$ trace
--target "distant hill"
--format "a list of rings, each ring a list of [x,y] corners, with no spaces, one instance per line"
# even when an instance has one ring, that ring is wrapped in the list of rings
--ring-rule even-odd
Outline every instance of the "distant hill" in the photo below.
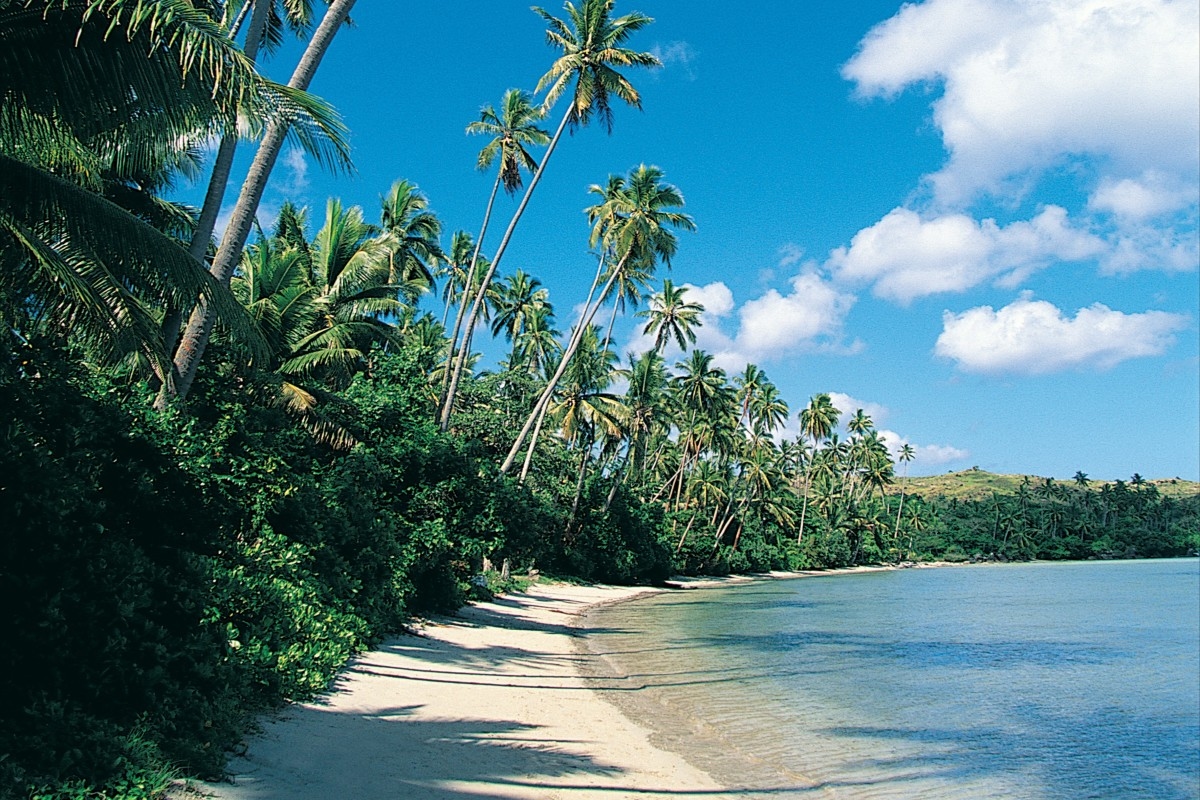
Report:
[[[1027,476],[1033,488],[1041,486],[1047,480],[1042,476],[998,474],[974,468],[967,470],[931,476],[909,477],[905,486],[906,493],[927,498],[940,497],[966,499],[982,499],[990,496],[993,491],[1002,494],[1015,494]],[[1162,495],[1177,497],[1200,495],[1200,483],[1176,478],[1147,480],[1144,485],[1154,485]],[[1088,489],[1098,491],[1105,485],[1113,486],[1116,481],[1089,480]],[[897,476],[896,481],[886,490],[890,494],[898,494],[901,489],[901,478]],[[1060,485],[1075,486],[1074,479],[1053,479]]]

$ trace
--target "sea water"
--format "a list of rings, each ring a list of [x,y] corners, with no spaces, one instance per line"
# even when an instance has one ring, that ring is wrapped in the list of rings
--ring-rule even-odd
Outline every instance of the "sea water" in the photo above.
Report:
[[[971,566],[843,574],[654,595],[591,612],[582,641],[595,674],[593,685],[624,711],[653,730],[656,744],[677,751],[747,797],[1120,799],[1193,800],[1200,797],[1200,560],[1172,560]]]

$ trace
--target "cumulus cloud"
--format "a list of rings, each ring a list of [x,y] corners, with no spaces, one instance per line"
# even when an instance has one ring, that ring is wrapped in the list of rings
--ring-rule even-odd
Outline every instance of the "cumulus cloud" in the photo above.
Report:
[[[1174,341],[1174,333],[1188,325],[1190,320],[1181,315],[1155,311],[1127,314],[1096,304],[1080,310],[1071,319],[1049,302],[1035,300],[1026,292],[1015,302],[997,311],[987,305],[956,314],[947,310],[943,316],[943,331],[937,340],[934,352],[939,356],[954,360],[961,370],[980,373],[1037,375],[1082,368],[1108,369],[1125,360],[1162,354]]]
[[[1111,213],[1120,220],[1138,221],[1186,209],[1200,201],[1200,193],[1195,184],[1189,184],[1178,177],[1153,170],[1148,170],[1138,177],[1118,179],[1107,177],[1103,178],[1089,199],[1088,207],[1093,210]]]
[[[907,444],[913,448],[914,456],[909,465],[909,471],[926,469],[932,467],[965,460],[970,457],[969,451],[949,445],[935,444],[917,444],[891,430],[884,429],[879,431],[879,436],[894,460],[897,460],[897,469],[903,471],[904,467],[899,464],[898,459],[902,447]]]
[[[697,344],[713,353],[715,363],[728,371],[737,371],[750,362],[766,365],[800,353],[817,351],[850,353],[857,352],[863,346],[858,342],[845,344],[843,331],[844,319],[856,300],[853,295],[839,291],[833,284],[814,273],[806,272],[793,277],[789,293],[785,294],[771,288],[758,297],[747,301],[737,309],[737,330],[730,335],[716,325],[701,331]]]
[[[937,200],[955,206],[981,193],[1009,194],[1019,180],[1071,156],[1103,157],[1112,175],[1138,175],[1149,169],[1194,180],[1200,168],[1200,133],[1195,122],[1200,114],[1200,39],[1196,35],[1196,2],[1155,0],[929,0],[920,4],[906,4],[898,14],[871,30],[843,72],[862,96],[891,96],[917,82],[940,84],[944,92],[934,104],[934,118],[950,156],[947,165],[929,178]]]
[[[701,304],[704,308],[701,319],[720,318],[726,316],[734,309],[735,305],[732,292],[723,282],[718,281],[702,286],[686,283],[681,286],[687,289],[686,301]]]
[[[784,294],[773,288],[738,306],[729,286],[719,281],[701,286],[683,284],[688,290],[687,300],[703,304],[702,325],[693,329],[698,336],[693,346],[713,354],[715,365],[731,373],[739,371],[749,362],[764,366],[804,352],[855,353],[862,348],[861,342],[844,342],[844,318],[856,300],[854,295],[840,291],[831,282],[812,272],[806,272],[792,278],[789,292]],[[626,348],[626,352],[642,352],[652,345],[651,339],[640,332],[641,328]],[[666,349],[665,356],[669,363],[678,350],[672,345]]]
[[[737,348],[754,358],[772,358],[808,345],[820,338],[836,337],[840,333],[844,319],[854,301],[854,296],[840,292],[815,273],[802,273],[791,280],[792,291],[785,295],[772,288],[757,299],[747,301],[739,310],[739,329],[736,339]]]
[[[873,283],[875,295],[906,304],[916,298],[936,293],[963,291],[990,280],[1004,286],[1014,286],[1036,271],[1056,261],[1073,261],[1097,256],[1110,248],[1101,238],[1071,224],[1064,208],[1048,205],[1035,218],[1002,226],[990,219],[978,221],[963,213],[926,217],[906,208],[895,208],[880,221],[854,235],[849,247],[836,248],[831,254],[827,265],[838,279]]]
[[[886,419],[890,413],[887,407],[880,404],[861,400],[847,394],[839,392],[828,392],[834,407],[840,412],[839,423],[844,429],[846,423],[854,414],[857,410],[862,409],[872,420],[876,427]]]

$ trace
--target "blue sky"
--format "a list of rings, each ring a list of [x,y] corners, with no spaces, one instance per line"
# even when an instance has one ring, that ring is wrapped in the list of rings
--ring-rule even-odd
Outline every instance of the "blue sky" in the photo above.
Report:
[[[663,69],[627,73],[642,94],[643,111],[619,106],[611,136],[599,128],[581,130],[557,149],[500,269],[507,275],[521,267],[549,286],[563,328],[586,292],[595,264],[587,252],[586,187],[643,163],[658,165],[683,193],[699,230],[683,235],[670,277],[708,308],[698,343],[732,374],[751,360],[766,371],[796,413],[815,392],[830,392],[842,412],[867,409],[894,449],[907,442],[918,451],[911,475],[967,468],[1068,478],[1080,469],[1095,478],[1200,478],[1200,290],[1197,222],[1200,182],[1200,15],[1197,0],[929,0],[918,4],[773,0],[745,9],[725,2],[618,1],[617,13],[639,10],[657,20],[630,43],[661,57]],[[522,2],[403,4],[361,1],[354,12],[356,27],[340,32],[312,87],[340,110],[352,132],[356,175],[331,177],[295,151],[280,161],[260,215],[268,221],[285,197],[308,204],[318,221],[331,194],[377,217],[380,196],[397,177],[417,182],[448,231],[478,229],[493,176],[474,170],[481,139],[466,136],[463,128],[511,87],[532,89],[555,55],[543,40],[544,23]],[[633,319],[616,326],[622,347],[645,348]],[[494,246],[516,202],[504,199],[484,250]],[[284,80],[296,56],[284,51],[264,68]]]

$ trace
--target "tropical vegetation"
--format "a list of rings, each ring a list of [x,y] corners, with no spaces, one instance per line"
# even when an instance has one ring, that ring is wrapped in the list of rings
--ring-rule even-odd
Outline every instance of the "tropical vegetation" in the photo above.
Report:
[[[793,408],[757,364],[726,372],[715,355],[695,347],[705,308],[658,269],[682,260],[681,240],[697,225],[665,169],[644,163],[589,186],[594,203],[578,218],[580,251],[596,255],[595,276],[575,325],[557,321],[551,287],[523,268],[500,274],[502,255],[564,129],[597,121],[612,131],[615,101],[640,106],[630,73],[657,63],[628,40],[652,21],[638,12],[616,16],[612,0],[566,2],[562,19],[537,8],[558,55],[531,93],[514,88],[466,129],[488,137],[476,166],[494,170],[477,235],[447,227],[416,182],[399,177],[372,210],[329,199],[321,209],[286,204],[272,222],[255,220],[263,185],[287,137],[332,168],[347,167],[346,133],[332,107],[304,91],[354,3],[330,2],[318,23],[308,3],[118,0],[0,0],[0,553],[0,638],[0,798],[159,797],[175,775],[216,776],[257,711],[322,691],[349,655],[402,628],[414,613],[452,610],[536,572],[618,583],[659,583],[672,574],[811,569],[923,560],[1177,556],[1200,551],[1200,492],[1167,492],[1137,476],[1113,483],[1028,478],[969,496],[924,491],[907,473],[912,447],[893,448],[863,410],[837,408],[827,392]],[[212,223],[232,167],[222,154],[242,136],[258,143],[229,227],[216,242]],[[266,81],[256,67],[288,28],[309,40],[288,86]],[[196,210],[171,199],[174,180],[200,176],[208,141],[217,145],[206,206]],[[525,193],[498,245],[488,249],[488,224],[498,190]],[[647,349],[623,355],[611,340],[615,319],[637,314]],[[505,357],[488,364],[472,344],[490,334]],[[537,126],[565,98],[553,135]]]

